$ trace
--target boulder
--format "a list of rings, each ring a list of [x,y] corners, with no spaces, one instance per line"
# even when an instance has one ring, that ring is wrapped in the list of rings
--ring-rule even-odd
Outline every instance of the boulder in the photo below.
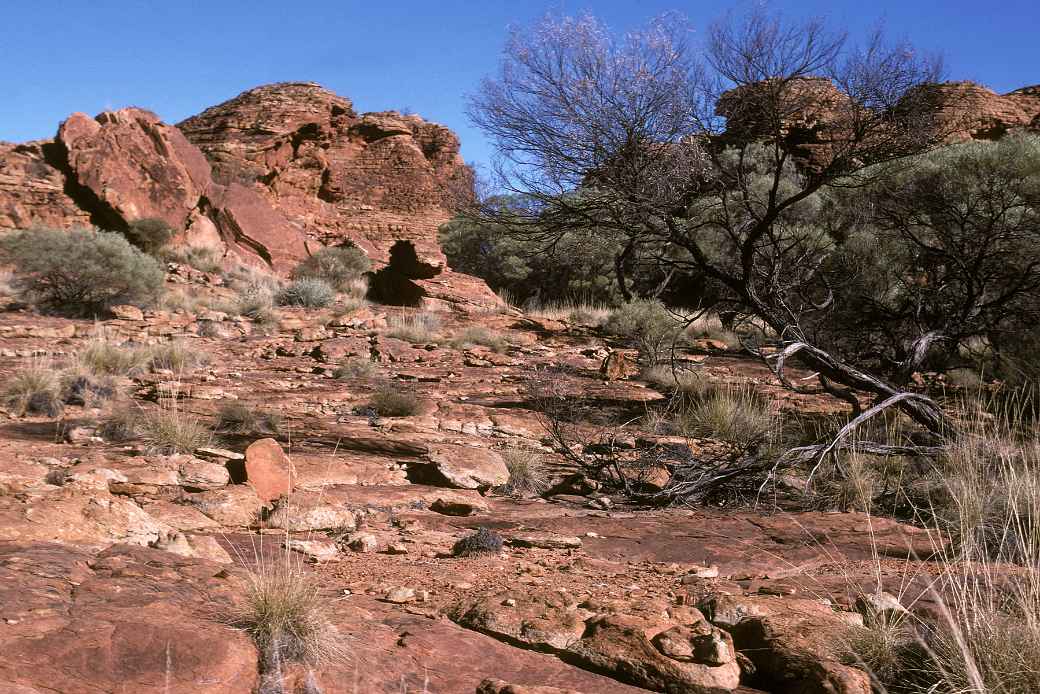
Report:
[[[723,664],[716,665],[691,662],[693,656],[675,659],[655,648],[641,628],[613,615],[591,619],[587,624],[587,629],[582,638],[567,649],[569,654],[591,670],[611,673],[620,680],[655,691],[681,691],[696,694],[722,694],[736,689],[740,683],[740,667],[734,658]]]
[[[493,450],[477,447],[435,444],[430,446],[425,459],[429,462],[416,465],[416,473],[413,477],[414,481],[460,489],[486,489],[504,484],[510,477],[504,461],[500,455]]]
[[[293,489],[293,469],[291,461],[275,439],[265,438],[254,442],[245,450],[245,459],[241,469],[241,481],[252,487],[263,502],[270,502],[291,493]],[[235,470],[231,471],[232,478],[236,477]]]

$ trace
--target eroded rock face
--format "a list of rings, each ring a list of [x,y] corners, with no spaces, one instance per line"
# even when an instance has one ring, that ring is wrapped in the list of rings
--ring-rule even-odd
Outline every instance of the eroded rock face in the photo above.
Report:
[[[90,213],[80,208],[66,190],[66,179],[62,171],[55,163],[55,142],[38,141],[22,144],[0,143],[0,228],[23,228],[36,224],[61,227],[91,224]]]
[[[445,262],[436,240],[436,228],[450,218],[454,194],[472,192],[472,174],[459,155],[459,140],[449,129],[414,116],[391,112],[357,114],[351,101],[313,83],[279,83],[255,88],[180,123],[178,127],[211,160],[217,180],[234,181],[252,186],[313,239],[330,246],[350,240],[380,264],[388,262],[391,247],[399,240],[411,241],[420,255]]]

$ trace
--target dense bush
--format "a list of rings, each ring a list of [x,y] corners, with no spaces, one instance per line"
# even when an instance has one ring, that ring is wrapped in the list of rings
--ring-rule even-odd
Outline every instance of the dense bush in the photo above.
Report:
[[[119,304],[152,305],[163,292],[164,270],[156,260],[133,246],[120,234],[83,229],[68,230],[32,229],[15,233],[0,239],[0,254],[16,268],[16,286],[31,300],[48,310],[81,315],[90,315],[104,312],[111,306]]]
[[[1040,138],[1034,136],[948,146],[914,159],[882,183],[853,191],[837,190],[829,195],[822,210],[832,229],[836,250],[826,261],[821,281],[833,289],[835,298],[828,309],[807,318],[820,343],[882,371],[899,374],[903,364],[914,363],[917,347],[923,347],[917,367],[942,370],[964,365],[963,355],[976,349],[981,338],[1005,358],[1001,365],[1008,374],[1030,378],[1028,363],[1034,360],[1027,333],[1040,319],[1040,246],[1036,244],[1040,220]],[[1028,357],[1017,357],[1024,347]]]
[[[156,257],[172,239],[175,233],[172,227],[164,220],[157,218],[142,218],[129,223],[126,233],[127,238],[136,248]]]
[[[363,251],[353,246],[324,248],[314,253],[295,268],[292,274],[293,279],[320,279],[339,291],[348,291],[371,268],[371,261]]]
[[[295,306],[307,308],[321,308],[330,305],[335,297],[335,291],[330,284],[320,279],[304,278],[296,280],[280,290],[275,297],[277,304],[283,306]]]

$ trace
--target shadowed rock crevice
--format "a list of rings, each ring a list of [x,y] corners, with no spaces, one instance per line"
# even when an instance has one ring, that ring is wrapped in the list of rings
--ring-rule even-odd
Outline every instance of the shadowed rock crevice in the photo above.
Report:
[[[369,293],[370,298],[385,304],[404,306],[419,306],[426,295],[426,291],[413,281],[430,279],[440,274],[444,268],[442,264],[428,261],[419,257],[412,242],[398,239],[390,249],[390,263],[372,275]]]
[[[63,192],[72,200],[77,207],[90,215],[90,223],[96,227],[125,232],[128,227],[121,215],[110,205],[105,202],[88,187],[81,184],[69,163],[68,150],[60,140],[43,144],[42,150],[46,163],[58,170],[64,178]]]

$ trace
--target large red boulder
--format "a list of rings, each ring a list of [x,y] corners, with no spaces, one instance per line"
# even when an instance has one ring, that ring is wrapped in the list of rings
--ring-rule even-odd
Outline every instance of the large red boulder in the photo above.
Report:
[[[274,439],[266,438],[254,442],[245,450],[244,473],[244,481],[252,487],[263,501],[269,502],[291,493],[293,489],[293,480],[292,463],[279,444]]]

